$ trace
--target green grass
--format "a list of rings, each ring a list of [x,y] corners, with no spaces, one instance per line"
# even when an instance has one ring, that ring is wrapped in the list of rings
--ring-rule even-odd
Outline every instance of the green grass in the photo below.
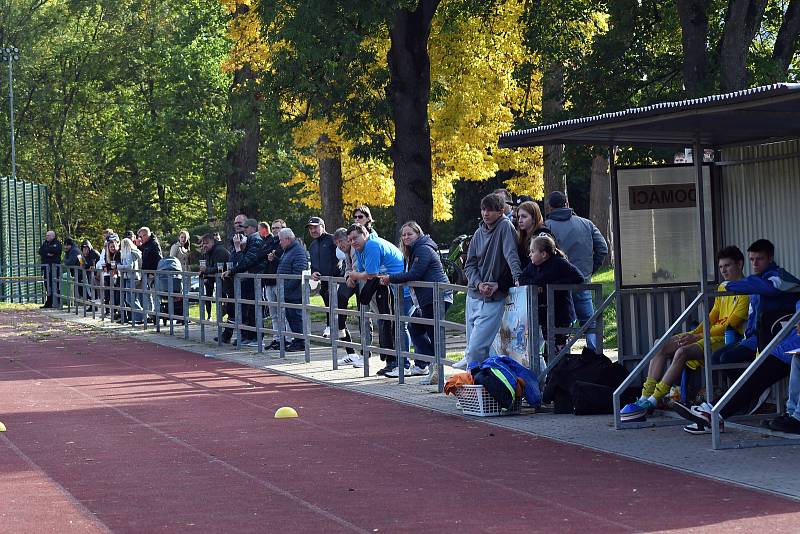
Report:
[[[616,309],[613,304],[603,312],[603,324],[604,328],[603,339],[603,345],[607,348],[617,348],[617,328]],[[593,282],[602,284],[602,291],[603,299],[607,298],[614,290],[614,273],[613,268],[608,267],[604,267],[595,274],[592,279]]]

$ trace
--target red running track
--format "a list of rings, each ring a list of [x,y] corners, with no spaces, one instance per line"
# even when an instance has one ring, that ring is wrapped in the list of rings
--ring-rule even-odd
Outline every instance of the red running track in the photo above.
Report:
[[[791,500],[493,426],[212,359],[127,338],[113,337],[30,312],[0,312],[0,418],[9,429],[0,435],[0,532],[367,532],[612,532],[665,530],[795,532],[800,528],[800,506]],[[273,420],[275,409],[286,405],[298,408],[300,419]]]

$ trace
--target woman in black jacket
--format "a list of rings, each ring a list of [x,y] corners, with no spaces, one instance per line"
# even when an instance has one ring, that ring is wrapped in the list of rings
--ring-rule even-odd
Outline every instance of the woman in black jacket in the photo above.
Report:
[[[531,263],[524,270],[519,279],[519,285],[537,285],[539,294],[538,303],[539,323],[546,338],[547,335],[547,314],[546,289],[548,284],[578,284],[583,283],[583,277],[576,267],[570,263],[562,251],[556,248],[555,241],[549,236],[543,235],[534,238],[531,243],[529,256]],[[574,314],[570,291],[554,291],[554,311],[556,328],[565,328],[570,326]],[[564,346],[567,337],[563,334],[555,334],[555,343],[557,347]]]
[[[418,223],[411,221],[404,224],[401,229],[401,238],[406,267],[405,272],[380,276],[382,284],[417,281],[449,283],[438,254],[438,246],[429,236],[424,234]],[[434,326],[409,323],[408,328],[416,354],[434,356]],[[412,317],[432,319],[434,315],[434,298],[433,289],[409,287],[416,310]],[[437,382],[436,367],[423,360],[415,360],[414,365],[408,371],[407,375],[428,375],[421,381],[422,385]],[[444,291],[444,309],[445,313],[453,301],[453,291]]]

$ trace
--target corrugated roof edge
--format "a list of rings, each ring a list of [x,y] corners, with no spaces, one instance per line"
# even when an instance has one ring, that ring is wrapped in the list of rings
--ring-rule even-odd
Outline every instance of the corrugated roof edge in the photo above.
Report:
[[[639,108],[631,108],[626,110],[567,120],[547,125],[517,131],[505,132],[500,135],[500,140],[510,141],[515,138],[544,133],[551,133],[555,130],[586,126],[623,118],[638,117],[655,114],[664,110],[675,111],[707,106],[709,104],[725,104],[749,100],[754,100],[781,95],[800,90],[800,83],[777,83],[729,93],[679,101],[659,103]]]

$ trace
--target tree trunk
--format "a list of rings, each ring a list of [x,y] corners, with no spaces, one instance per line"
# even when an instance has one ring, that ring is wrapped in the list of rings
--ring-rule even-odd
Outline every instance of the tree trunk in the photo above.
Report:
[[[242,213],[254,218],[258,216],[256,204],[242,193],[242,188],[252,181],[257,170],[260,144],[260,107],[255,96],[254,82],[255,76],[250,67],[246,65],[235,72],[230,95],[233,130],[243,134],[236,146],[229,150],[226,159],[228,166],[226,180],[227,186],[225,228],[226,234],[231,235],[233,230],[232,221],[237,214]]]
[[[544,72],[542,80],[542,119],[545,124],[550,124],[560,120],[564,110],[564,67],[560,62],[552,62]],[[563,170],[563,164],[564,144],[543,145],[543,166],[544,196],[555,190],[566,192],[566,176]]]
[[[320,181],[319,181],[322,217],[326,224],[326,228],[330,234],[337,228],[344,226],[344,208],[342,192],[343,182],[341,156],[341,148],[331,143],[330,139],[326,134],[322,134],[318,140],[316,150],[318,162]]]
[[[747,88],[748,82],[746,66],[749,48],[760,26],[767,0],[729,0],[719,54],[720,74],[720,86],[722,93],[731,92]]]
[[[800,35],[800,0],[791,0],[786,10],[774,45],[772,58],[774,62],[777,71],[776,76],[776,81],[786,81],[788,77],[788,71],[797,46],[798,35]]]
[[[413,219],[417,221],[425,231],[430,231],[433,219],[433,205],[430,130],[428,118],[428,108],[430,93],[430,61],[427,46],[433,16],[440,0],[419,0],[414,11],[399,9],[390,30],[391,45],[388,55],[390,78],[388,97],[395,129],[395,135],[390,151],[393,164],[393,175],[395,186],[395,213],[397,226]]]
[[[596,154],[592,160],[590,194],[590,220],[592,220],[608,243],[611,243],[610,220],[610,210],[611,198],[609,168],[609,161],[602,154]]]
[[[226,158],[228,171],[226,177],[227,192],[226,199],[225,232],[230,236],[233,231],[233,220],[237,214],[244,213],[249,217],[258,218],[256,203],[244,195],[241,188],[253,180],[258,167],[259,149],[261,143],[260,128],[260,106],[256,96],[256,75],[247,63],[242,68],[235,71],[229,97],[232,116],[232,127],[235,132],[241,132],[242,136],[238,143],[228,151]],[[246,14],[250,8],[239,3],[235,17]]]
[[[683,70],[684,87],[688,96],[693,97],[702,96],[709,93],[708,82],[708,50],[707,46],[708,32],[708,12],[710,0],[677,0],[677,7],[682,33],[682,46],[684,59]]]

